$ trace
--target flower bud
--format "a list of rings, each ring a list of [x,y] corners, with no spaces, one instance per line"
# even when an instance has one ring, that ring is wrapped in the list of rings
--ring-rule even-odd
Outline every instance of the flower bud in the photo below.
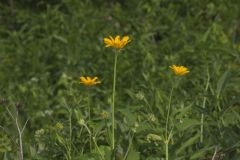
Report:
[[[61,130],[62,128],[63,130],[63,124],[59,122],[55,125],[56,128]]]
[[[101,117],[104,119],[108,119],[109,117],[109,113],[106,111],[102,111],[101,113]]]
[[[84,119],[80,119],[78,123],[82,126],[85,125],[85,120]]]

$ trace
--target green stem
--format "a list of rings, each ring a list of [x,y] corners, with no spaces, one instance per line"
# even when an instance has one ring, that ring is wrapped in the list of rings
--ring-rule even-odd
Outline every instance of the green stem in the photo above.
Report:
[[[112,150],[114,150],[115,146],[115,115],[114,117],[115,109],[115,92],[116,80],[117,64],[118,53],[115,51],[115,55],[114,68],[114,74],[113,83],[113,87],[112,102]]]
[[[90,93],[89,89],[87,90],[87,94],[88,98],[87,96],[88,100],[87,98],[88,111],[88,118],[90,123],[91,119],[91,114],[90,101]]]
[[[21,130],[20,125],[18,120],[19,116],[18,111],[17,112],[15,119],[13,115],[7,106],[6,108],[9,114],[13,120],[14,122],[15,120],[16,127],[18,132],[19,140],[19,160],[23,160],[24,159],[23,150],[23,146],[22,135],[28,121],[28,120],[26,121],[23,128]]]
[[[19,136],[19,145],[20,155],[19,159],[22,160],[24,159],[23,154],[23,146],[22,139],[22,135],[19,124],[18,120],[18,116],[17,114],[16,120],[16,124]]]
[[[96,139],[97,138],[93,137],[93,141],[100,155],[102,160],[104,160],[104,157],[102,153],[97,144]]]
[[[168,160],[168,156],[169,158],[168,153],[169,153],[168,150],[168,142],[165,142],[165,147],[166,149],[165,150],[166,154],[165,152],[166,156],[166,160]]]
[[[88,108],[88,112],[89,124],[91,121],[91,113],[90,100],[90,93],[89,88],[87,92],[88,96],[88,100],[87,98],[88,103],[87,101]],[[92,149],[92,144],[91,135],[89,137],[90,149],[90,153]]]
[[[165,136],[167,140],[168,137],[168,128],[169,118],[171,106],[172,96],[173,91],[174,87],[173,85],[170,93],[170,94],[168,106],[167,112],[167,116],[165,130]]]
[[[173,83],[172,88],[170,92],[170,94],[169,101],[167,111],[167,116],[165,130],[165,150],[166,154],[165,152],[166,160],[168,160],[169,154],[168,148],[169,148],[168,146],[169,142],[170,138],[169,140],[168,131],[168,126],[170,113],[172,98],[172,96],[174,88],[174,84]]]
[[[217,155],[217,149],[218,151],[217,147],[215,147],[215,151],[213,156],[211,160],[215,160],[215,156]]]
[[[89,134],[90,142],[90,153],[91,151],[91,141],[92,133],[89,127],[85,124],[83,126],[86,128]]]

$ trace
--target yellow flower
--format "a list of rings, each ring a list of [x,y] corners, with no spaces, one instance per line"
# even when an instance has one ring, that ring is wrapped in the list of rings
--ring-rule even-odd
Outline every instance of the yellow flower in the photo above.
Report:
[[[91,86],[101,83],[101,81],[98,81],[98,77],[91,78],[89,77],[85,77],[81,76],[80,79],[80,83],[82,83],[86,86]]]
[[[104,47],[112,47],[118,49],[119,49],[123,48],[126,44],[130,42],[129,37],[130,36],[124,36],[121,40],[119,35],[118,34],[115,38],[115,39],[111,36],[108,37],[110,38],[104,38],[104,43],[107,45]]]
[[[174,72],[176,75],[181,76],[186,74],[190,72],[191,71],[187,70],[189,69],[183,66],[179,66],[173,65],[169,67],[174,71]]]

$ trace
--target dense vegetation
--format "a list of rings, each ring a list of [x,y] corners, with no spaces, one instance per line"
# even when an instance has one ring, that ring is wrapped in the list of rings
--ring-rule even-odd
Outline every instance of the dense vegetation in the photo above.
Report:
[[[170,105],[169,124],[169,160],[207,159],[218,160],[240,160],[240,5],[240,1],[232,0],[165,0],[47,0],[0,0],[0,159],[11,160],[19,159],[19,133],[15,121],[19,121],[20,128],[26,126],[22,133],[23,150],[24,160],[98,160],[102,159],[131,160],[163,160],[166,156],[166,125],[168,110]],[[115,149],[111,150],[111,114],[114,56],[112,49],[106,48],[102,39],[110,35],[114,36],[119,35],[128,35],[131,40],[122,50],[118,57],[116,87],[115,114]],[[89,88],[79,83],[79,76],[97,76],[102,83]],[[174,64],[183,65],[191,71],[187,74],[180,77],[176,76],[169,67]],[[91,107],[91,121],[88,116],[88,103]],[[174,89],[170,97],[172,85]]]

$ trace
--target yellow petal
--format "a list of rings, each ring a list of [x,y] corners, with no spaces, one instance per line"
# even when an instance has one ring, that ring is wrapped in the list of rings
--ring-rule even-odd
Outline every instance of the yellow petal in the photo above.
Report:
[[[109,36],[112,42],[114,42],[114,40],[112,36]]]
[[[115,44],[119,43],[120,41],[120,36],[118,35],[116,36],[114,42],[115,40]]]
[[[86,78],[88,79],[86,80],[91,81],[91,78],[89,77]]]
[[[129,36],[124,36],[121,41],[125,43],[128,43],[129,39]]]
[[[104,43],[107,44],[111,44],[113,42],[108,38],[104,38]]]
[[[101,81],[96,81],[95,84],[97,84],[101,83]]]
[[[104,47],[108,47],[113,46],[109,44]]]
[[[95,77],[94,76],[93,81],[95,81],[99,78],[97,77]]]
[[[81,82],[79,83],[85,83],[87,81],[85,77],[81,76],[80,78]]]

